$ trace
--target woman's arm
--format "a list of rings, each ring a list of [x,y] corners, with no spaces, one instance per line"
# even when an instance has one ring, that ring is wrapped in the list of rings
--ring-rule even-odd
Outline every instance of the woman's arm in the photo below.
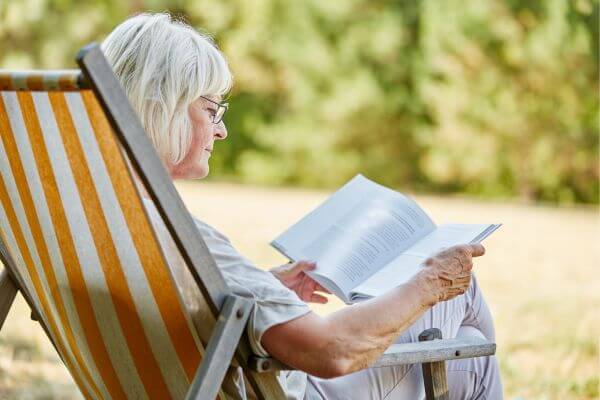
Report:
[[[290,366],[320,377],[329,378],[340,376],[365,368],[374,361],[391,345],[401,332],[405,330],[429,308],[440,301],[447,300],[465,292],[469,285],[472,266],[472,257],[484,255],[484,247],[478,244],[458,246],[442,251],[425,262],[426,268],[422,269],[412,280],[382,296],[342,309],[326,317],[322,317],[311,313],[283,324],[273,326],[264,333],[261,342],[269,354]]]
[[[272,327],[265,332],[261,342],[268,353],[286,364],[319,377],[330,378],[343,375],[363,368],[376,359],[395,339],[403,330],[407,328],[426,311],[428,302],[424,292],[417,283],[420,279],[398,287],[385,295],[345,308],[326,317],[321,317],[313,312],[289,322]]]

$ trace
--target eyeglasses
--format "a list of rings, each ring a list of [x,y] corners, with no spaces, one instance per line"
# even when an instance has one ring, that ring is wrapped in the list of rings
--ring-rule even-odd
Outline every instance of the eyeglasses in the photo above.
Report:
[[[229,104],[227,103],[219,103],[212,100],[211,99],[204,96],[199,96],[202,98],[216,105],[217,106],[217,110],[216,111],[212,116],[212,122],[215,124],[219,124],[222,120],[225,113],[228,109]]]

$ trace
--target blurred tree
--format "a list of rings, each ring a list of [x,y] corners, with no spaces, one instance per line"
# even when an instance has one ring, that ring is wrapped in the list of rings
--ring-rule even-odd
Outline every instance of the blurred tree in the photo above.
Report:
[[[230,100],[232,107],[226,118],[230,135],[213,158],[213,172],[250,182],[328,186],[339,185],[358,172],[402,190],[462,192],[486,196],[511,196],[562,203],[599,201],[599,157],[598,40],[599,0],[514,0],[444,1],[338,0],[334,2],[267,0],[177,0],[95,0],[3,0],[0,4],[0,64],[5,68],[51,68],[71,66],[74,52],[86,42],[102,39],[112,28],[130,14],[142,11],[169,11],[213,35],[229,59],[237,81]]]

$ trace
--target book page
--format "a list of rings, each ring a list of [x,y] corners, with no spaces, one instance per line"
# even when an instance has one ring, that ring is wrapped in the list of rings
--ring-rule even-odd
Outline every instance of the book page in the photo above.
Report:
[[[396,192],[374,183],[359,175],[337,192],[321,206],[271,243],[286,255],[316,261],[318,266],[310,275],[330,290],[332,281],[338,286],[333,291],[347,293],[434,229],[435,225],[419,206],[408,198]],[[327,280],[322,282],[321,278],[326,276]],[[329,212],[322,211],[329,208]]]
[[[315,238],[320,236],[333,226],[335,222],[352,209],[365,197],[369,197],[374,195],[374,191],[372,185],[365,184],[369,181],[361,175],[358,175],[338,190],[323,203],[301,219],[272,241],[271,245],[292,260],[308,259],[310,257],[302,252]]]
[[[404,253],[422,257],[427,257],[436,253],[445,248],[460,244],[478,243],[498,228],[500,224],[446,224],[439,226],[435,230],[424,237]]]
[[[352,303],[381,295],[408,281],[417,273],[426,257],[413,255],[403,254],[394,259],[387,265],[364,282],[359,285],[352,290],[348,297]]]

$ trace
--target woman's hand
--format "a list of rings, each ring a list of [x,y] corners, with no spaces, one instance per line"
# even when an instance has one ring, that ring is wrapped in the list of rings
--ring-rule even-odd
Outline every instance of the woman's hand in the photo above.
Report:
[[[312,270],[316,267],[316,263],[308,261],[297,261],[297,262],[285,264],[269,270],[282,284],[295,292],[303,301],[323,304],[328,302],[328,298],[316,292],[329,293],[329,291],[323,287],[304,272]]]
[[[472,258],[484,255],[486,249],[480,244],[471,244],[450,247],[425,260],[423,269],[416,275],[416,280],[422,284],[429,294],[428,298],[431,306],[437,302],[449,300],[466,292],[470,284],[473,265]]]

